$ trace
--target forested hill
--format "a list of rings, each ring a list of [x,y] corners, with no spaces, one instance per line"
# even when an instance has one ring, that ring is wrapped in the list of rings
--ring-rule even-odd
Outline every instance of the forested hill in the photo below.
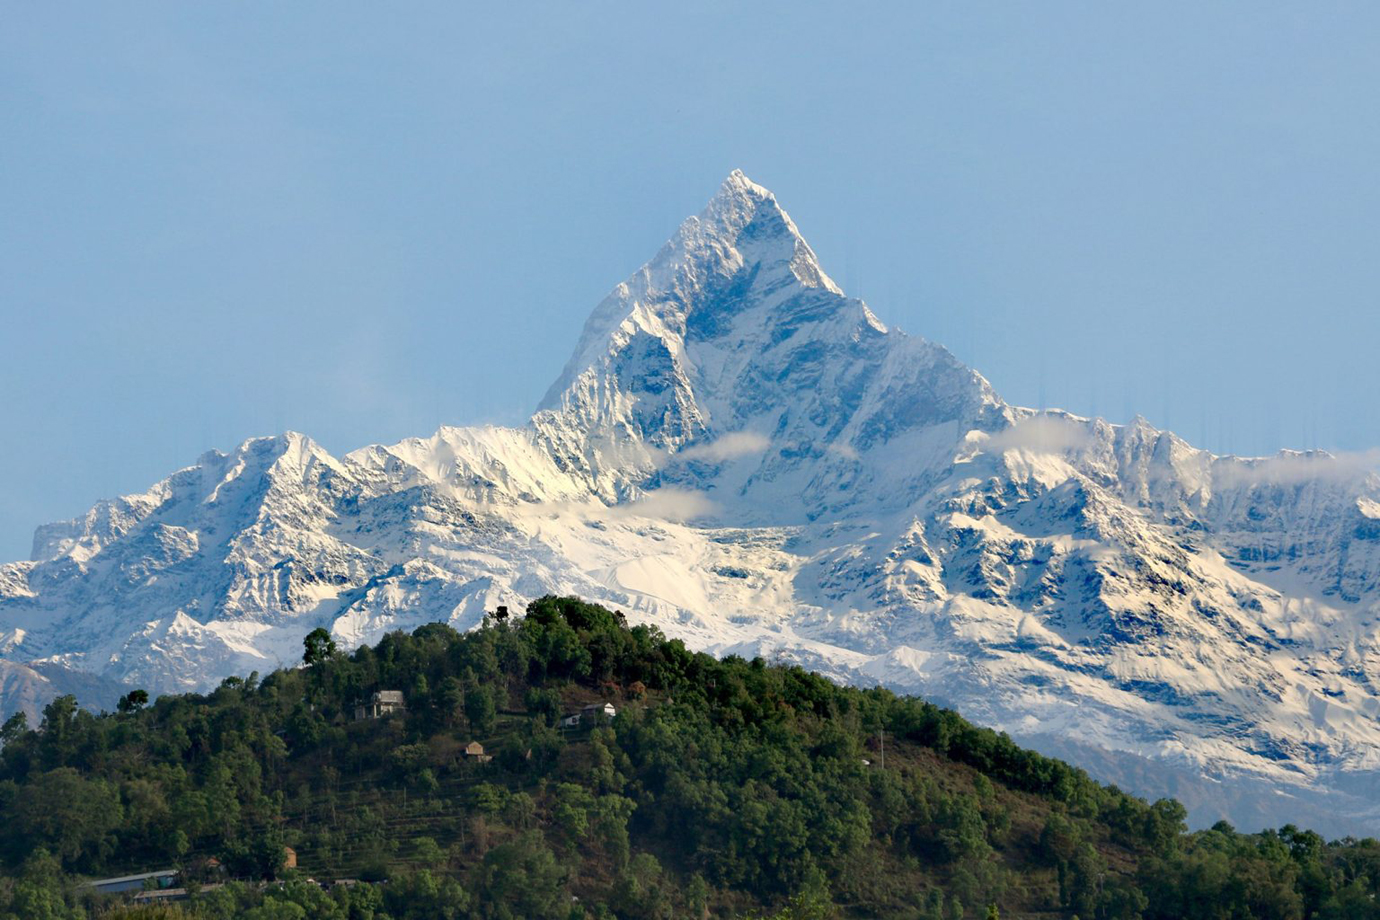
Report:
[[[94,717],[64,697],[48,706],[36,731],[16,717],[4,726],[0,767],[0,917],[323,918],[590,918],[823,917],[1379,918],[1380,844],[1373,840],[1330,843],[1296,828],[1245,836],[1225,825],[1188,835],[1177,802],[1145,803],[921,700],[833,684],[798,668],[692,653],[647,625],[629,629],[619,614],[569,598],[542,598],[515,622],[493,620],[465,635],[437,623],[343,655],[320,630],[306,640],[306,667],[225,682],[209,696],[126,697],[119,713]],[[191,899],[143,908],[81,890],[79,880],[175,867],[183,868]],[[380,690],[403,691],[405,713],[356,720],[356,707]],[[606,701],[617,713],[562,729],[561,716]],[[284,845],[296,851],[297,869],[284,868]],[[361,879],[329,889],[308,880]],[[473,740],[484,745],[484,757],[464,755]]]

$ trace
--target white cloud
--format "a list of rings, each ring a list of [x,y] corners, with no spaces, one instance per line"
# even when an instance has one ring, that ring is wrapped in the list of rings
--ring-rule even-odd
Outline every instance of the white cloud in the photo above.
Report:
[[[1215,485],[1220,488],[1241,486],[1270,485],[1290,486],[1312,481],[1335,483],[1354,482],[1375,474],[1380,467],[1380,448],[1364,451],[1333,454],[1324,451],[1302,452],[1285,451],[1273,457],[1244,459],[1232,457],[1219,458],[1213,469]]]
[[[694,444],[677,452],[672,458],[684,461],[704,460],[710,462],[721,462],[743,456],[762,453],[769,447],[770,441],[766,436],[753,432],[743,431],[726,434],[708,443]]]
[[[844,442],[833,442],[828,445],[826,449],[828,453],[850,460],[857,461],[860,457],[859,452],[852,446]]]
[[[1011,427],[993,434],[982,443],[980,448],[983,452],[996,453],[1012,450],[1026,450],[1035,452],[1060,454],[1072,450],[1082,449],[1092,445],[1094,438],[1087,422],[1065,416],[1040,414],[1021,421]]]
[[[668,487],[647,493],[636,501],[612,507],[607,511],[610,518],[640,517],[676,522],[686,521],[711,515],[718,510],[718,505],[701,492]]]

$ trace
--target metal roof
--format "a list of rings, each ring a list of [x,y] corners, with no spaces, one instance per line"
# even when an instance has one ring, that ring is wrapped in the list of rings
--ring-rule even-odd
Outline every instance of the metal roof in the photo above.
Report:
[[[144,880],[152,878],[163,878],[175,876],[178,871],[174,869],[168,869],[121,877],[87,881],[85,884],[92,887],[98,887]]]

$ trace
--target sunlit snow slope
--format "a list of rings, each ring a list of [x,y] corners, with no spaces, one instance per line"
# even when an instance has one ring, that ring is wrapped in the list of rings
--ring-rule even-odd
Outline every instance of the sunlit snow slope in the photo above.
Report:
[[[773,195],[735,171],[703,213],[686,221],[656,257],[597,305],[569,362],[526,428],[465,428],[334,457],[298,433],[249,441],[227,454],[212,452],[145,492],[102,503],[77,520],[39,528],[31,561],[0,566],[0,651],[10,662],[97,676],[160,692],[209,687],[225,676],[296,662],[305,632],[324,624],[348,647],[436,619],[470,629],[491,609],[555,591],[604,601],[708,651],[793,658],[838,678],[920,692],[1145,793],[1182,795],[1201,821],[1227,815],[1244,826],[1302,821],[1336,831],[1380,827],[1380,686],[1380,482],[1365,464],[1314,452],[1254,460],[1212,456],[1139,420],[1127,426],[1010,406],[943,348],[890,328],[832,282]],[[4,691],[8,709],[41,703],[45,684],[28,679],[23,693]]]

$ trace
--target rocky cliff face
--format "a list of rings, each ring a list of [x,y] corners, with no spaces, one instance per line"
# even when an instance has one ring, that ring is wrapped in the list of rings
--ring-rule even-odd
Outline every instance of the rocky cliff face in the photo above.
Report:
[[[526,427],[457,429],[335,458],[300,434],[252,440],[228,454],[213,452],[144,493],[101,504],[79,519],[38,529],[32,560],[0,567],[0,653],[17,662],[74,670],[163,692],[204,687],[226,676],[296,662],[304,633],[323,624],[347,647],[436,619],[469,629],[490,609],[554,591],[602,600],[711,652],[790,656],[838,678],[921,692],[1144,791],[1182,794],[1204,820],[1226,814],[1246,826],[1297,819],[1342,830],[1380,825],[1370,795],[1380,762],[1377,614],[1380,610],[1380,483],[1365,463],[1313,453],[1251,459],[1213,456],[1139,420],[1128,426],[1009,406],[942,347],[889,328],[832,282],[773,195],[734,172],[702,215],[688,219],[656,257],[597,306],[570,361]]]

